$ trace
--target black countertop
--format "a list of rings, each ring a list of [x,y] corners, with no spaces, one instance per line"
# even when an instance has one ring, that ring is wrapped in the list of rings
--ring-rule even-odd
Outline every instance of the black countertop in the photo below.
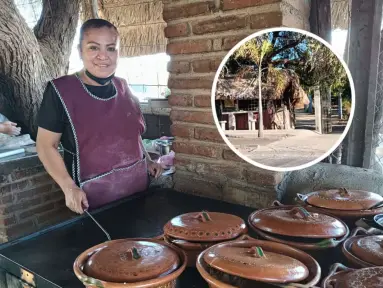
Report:
[[[72,265],[77,256],[85,250],[106,240],[106,236],[90,218],[84,215],[65,225],[61,225],[43,233],[38,233],[7,243],[0,245],[0,256],[4,257],[0,264],[0,269],[6,261],[22,266],[46,279],[60,287],[83,288],[82,284],[73,273]],[[162,234],[162,227],[167,221],[176,216],[184,213],[204,210],[230,213],[241,217],[246,221],[253,209],[239,205],[235,205],[216,200],[180,193],[170,189],[156,189],[147,192],[138,198],[128,199],[92,213],[95,218],[107,231],[112,239],[139,237],[154,237]],[[206,283],[194,268],[187,268],[178,281],[177,288],[203,288],[208,287]],[[58,287],[52,284],[44,287]]]

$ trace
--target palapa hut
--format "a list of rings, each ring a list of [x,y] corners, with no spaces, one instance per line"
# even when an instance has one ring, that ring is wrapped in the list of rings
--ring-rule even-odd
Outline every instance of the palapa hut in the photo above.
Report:
[[[288,70],[279,70],[273,69],[268,74],[267,82],[262,84],[262,91],[263,115],[264,129],[295,129],[295,108],[301,108],[310,102],[307,95],[300,85],[299,77],[294,71]],[[219,79],[216,88],[216,110],[219,111],[219,117],[221,121],[226,121],[225,126],[226,129],[246,130],[258,129],[258,108],[259,90],[257,82],[257,76],[253,73],[247,73],[247,75],[241,78],[233,76]]]

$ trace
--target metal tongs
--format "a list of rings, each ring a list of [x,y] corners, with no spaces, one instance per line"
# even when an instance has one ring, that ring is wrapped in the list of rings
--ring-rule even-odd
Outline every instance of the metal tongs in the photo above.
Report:
[[[111,237],[110,236],[107,232],[95,219],[88,211],[87,209],[83,211],[95,222],[104,233],[108,239],[110,241],[111,241]]]

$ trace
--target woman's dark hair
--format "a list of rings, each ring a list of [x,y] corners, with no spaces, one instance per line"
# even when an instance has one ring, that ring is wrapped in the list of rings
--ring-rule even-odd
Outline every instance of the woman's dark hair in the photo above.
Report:
[[[80,29],[80,46],[82,42],[84,37],[85,32],[90,29],[95,28],[103,28],[101,27],[113,28],[118,34],[118,31],[116,27],[113,24],[106,20],[102,19],[96,19],[90,19],[83,23]]]

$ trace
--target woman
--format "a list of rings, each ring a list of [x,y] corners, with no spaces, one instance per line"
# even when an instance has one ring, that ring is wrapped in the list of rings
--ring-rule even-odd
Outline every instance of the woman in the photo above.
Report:
[[[141,136],[145,131],[145,122],[139,106],[138,100],[132,95],[125,80],[114,76],[119,56],[119,35],[116,27],[107,21],[100,19],[90,19],[81,26],[79,50],[84,67],[82,71],[73,75],[67,75],[54,80],[49,83],[44,94],[38,117],[37,152],[46,170],[58,184],[64,193],[67,206],[73,211],[82,214],[86,208],[92,209],[116,200],[147,189],[149,182],[148,169],[151,175],[157,177],[163,172],[161,166],[151,160],[143,145]],[[64,149],[64,160],[57,149],[60,141]]]

